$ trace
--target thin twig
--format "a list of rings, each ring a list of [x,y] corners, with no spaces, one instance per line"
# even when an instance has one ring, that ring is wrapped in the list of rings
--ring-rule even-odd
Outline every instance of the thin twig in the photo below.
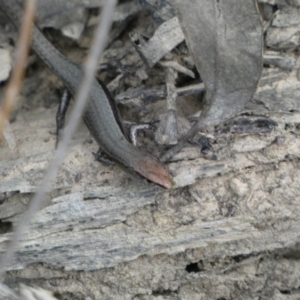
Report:
[[[100,56],[103,51],[112,20],[113,11],[116,5],[117,0],[107,0],[101,15],[101,21],[98,26],[93,44],[89,55],[84,65],[83,74],[83,78],[75,98],[75,104],[71,114],[71,118],[64,135],[63,139],[59,145],[53,160],[43,181],[29,205],[15,231],[7,250],[1,258],[0,263],[0,278],[2,278],[6,266],[11,262],[14,253],[22,236],[25,232],[34,214],[38,209],[44,197],[50,186],[50,184],[56,175],[66,152],[67,147],[77,127],[87,100],[91,84],[92,84]]]
[[[23,77],[27,62],[28,55],[32,29],[33,25],[34,17],[35,12],[36,0],[27,0],[25,3],[25,9],[24,16],[22,22],[21,30],[18,42],[16,53],[16,61],[12,73],[11,78],[8,83],[4,98],[0,111],[0,143],[3,136],[4,127],[9,117],[11,111],[14,105],[14,102],[20,90]]]
[[[167,151],[162,155],[160,156],[159,160],[162,162],[166,162],[171,159],[174,155],[180,151],[188,140],[192,138],[198,131],[203,130],[204,130],[206,126],[209,126],[209,123],[205,123],[206,120],[202,121],[204,120],[201,119],[199,120],[193,124],[192,128],[187,132],[185,136],[182,137],[178,143]]]

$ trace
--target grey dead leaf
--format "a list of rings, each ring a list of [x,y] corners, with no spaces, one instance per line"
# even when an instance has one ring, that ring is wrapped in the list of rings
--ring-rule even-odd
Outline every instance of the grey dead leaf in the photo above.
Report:
[[[175,0],[178,17],[189,49],[206,88],[206,103],[200,118],[201,122],[205,125],[215,125],[235,115],[243,109],[245,105],[252,97],[256,89],[262,70],[262,51],[263,43],[262,38],[263,34],[261,22],[257,7],[256,1],[252,0],[202,0],[191,0],[187,1]]]

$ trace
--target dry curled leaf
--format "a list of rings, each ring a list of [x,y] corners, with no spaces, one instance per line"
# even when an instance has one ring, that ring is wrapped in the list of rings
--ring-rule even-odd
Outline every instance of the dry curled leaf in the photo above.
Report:
[[[251,99],[256,89],[262,70],[262,48],[263,44],[262,40],[263,32],[260,17],[255,0],[191,0],[187,1],[175,0],[178,15],[182,29],[184,33],[187,44],[206,88],[206,104],[201,116],[202,123],[209,125],[217,124],[233,116],[244,108],[245,104]]]

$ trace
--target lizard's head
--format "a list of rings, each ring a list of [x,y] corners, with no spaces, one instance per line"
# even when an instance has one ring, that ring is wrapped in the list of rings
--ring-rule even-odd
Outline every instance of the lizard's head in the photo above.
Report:
[[[149,155],[145,155],[145,156],[141,158],[138,162],[138,166],[136,166],[135,170],[143,176],[149,180],[168,189],[172,187],[172,182],[170,176],[170,175],[167,169],[159,160],[154,157]]]

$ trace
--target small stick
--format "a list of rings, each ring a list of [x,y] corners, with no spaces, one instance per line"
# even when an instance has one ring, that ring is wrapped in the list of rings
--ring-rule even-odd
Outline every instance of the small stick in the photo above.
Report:
[[[31,33],[33,25],[34,17],[35,12],[36,0],[27,0],[25,3],[25,11],[22,23],[20,35],[18,42],[16,60],[15,65],[12,72],[11,78],[7,86],[3,102],[0,111],[0,142],[2,141],[3,135],[4,127],[9,117],[11,111],[14,104],[15,99],[19,92],[21,87],[22,80],[23,78],[28,56],[31,37]]]

